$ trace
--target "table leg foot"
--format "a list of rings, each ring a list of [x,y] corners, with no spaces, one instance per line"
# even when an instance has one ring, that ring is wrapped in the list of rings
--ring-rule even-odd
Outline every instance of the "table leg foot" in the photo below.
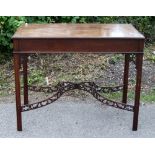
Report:
[[[17,114],[17,131],[22,131],[22,115],[20,111],[18,111]]]
[[[133,123],[133,126],[132,131],[137,131],[138,126],[138,122],[136,123],[137,122]],[[138,120],[137,119],[137,121],[138,121]]]

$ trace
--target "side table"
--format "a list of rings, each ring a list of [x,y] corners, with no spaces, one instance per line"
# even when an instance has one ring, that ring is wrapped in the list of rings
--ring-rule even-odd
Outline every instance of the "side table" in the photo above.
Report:
[[[17,29],[16,33],[12,36],[13,42],[13,51],[14,63],[15,79],[16,101],[17,123],[17,130],[22,132],[22,112],[36,109],[47,105],[57,100],[61,95],[70,90],[77,89],[86,91],[94,96],[98,100],[104,104],[117,108],[133,112],[133,131],[136,131],[138,126],[138,119],[140,100],[141,81],[142,73],[143,52],[144,44],[144,36],[140,33],[130,24],[25,24]],[[28,86],[27,65],[28,61],[27,57],[31,54],[36,53],[48,53],[50,54],[62,52],[66,53],[70,52],[89,53],[101,53],[122,54],[125,56],[123,86],[123,93],[122,102],[118,102],[105,98],[100,92],[107,92],[116,91],[120,90],[120,86],[112,87],[101,87],[97,85],[93,82],[82,82],[78,83],[68,82],[61,82],[57,85],[52,88],[50,87],[44,87]],[[136,73],[136,77],[135,96],[134,105],[127,104],[128,84],[129,68],[129,64],[131,57],[135,58]],[[28,103],[28,89],[47,92],[53,94],[50,98],[34,103]],[[24,96],[24,105],[21,104],[21,93],[20,78],[20,74],[19,70],[21,65],[23,65]]]

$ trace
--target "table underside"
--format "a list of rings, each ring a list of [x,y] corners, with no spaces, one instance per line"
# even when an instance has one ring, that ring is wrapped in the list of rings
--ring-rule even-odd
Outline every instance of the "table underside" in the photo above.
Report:
[[[137,54],[143,54],[143,44],[144,40],[135,39],[137,40],[129,39],[93,39],[95,38],[89,39],[84,38],[82,39],[75,38],[69,39],[71,38],[65,39],[60,38],[58,39],[42,39],[44,38],[38,39],[39,38],[31,39],[26,38],[28,39],[14,39],[14,54],[18,54],[21,58],[28,55],[36,53],[48,54],[57,53],[72,53],[70,52],[75,53],[86,53],[119,54],[125,54],[129,55],[129,60],[127,61],[133,61],[135,64],[135,58]],[[119,91],[123,90],[123,85],[121,86],[109,87],[101,87],[97,85],[93,82],[82,82],[78,83],[68,82],[60,82],[55,86],[49,87],[45,87],[29,86],[28,90],[40,92],[50,93],[52,94],[50,98],[35,103],[31,103],[31,104],[26,103],[19,108],[21,112],[27,111],[39,108],[48,105],[52,103],[62,96],[66,91],[77,89],[88,92],[92,95],[99,101],[103,104],[117,108],[129,111],[134,111],[134,107],[133,105],[129,105],[125,103],[114,101],[111,100],[103,96],[103,93],[107,93]]]
[[[116,108],[133,112],[134,110],[134,106],[126,103],[114,101],[103,96],[105,95],[102,94],[106,93],[110,93],[120,91],[124,90],[123,89],[123,85],[119,86],[109,87],[101,87],[96,84],[94,83],[96,82],[85,81],[87,82],[78,82],[80,83],[72,82],[60,82],[55,86],[48,86],[44,87],[32,86],[27,86],[28,88],[28,90],[33,91],[39,92],[50,93],[51,95],[51,97],[47,97],[49,98],[34,103],[30,103],[29,105],[28,101],[19,107],[20,111],[23,112],[40,108],[48,105],[52,103],[58,99],[64,94],[69,91],[72,90],[78,89],[79,90],[84,91],[90,94],[99,101],[102,103],[100,104],[111,106]],[[23,62],[23,70],[24,68],[24,61],[26,56],[27,58],[29,54],[18,53],[17,55],[20,55],[21,59],[21,65]],[[133,61],[135,64],[135,58],[136,54],[132,54],[134,53],[130,54],[126,54],[128,55],[128,61]],[[22,74],[24,75],[22,76],[27,76],[27,72],[26,75]],[[24,74],[24,69],[23,72]],[[26,63],[27,65],[27,62]]]

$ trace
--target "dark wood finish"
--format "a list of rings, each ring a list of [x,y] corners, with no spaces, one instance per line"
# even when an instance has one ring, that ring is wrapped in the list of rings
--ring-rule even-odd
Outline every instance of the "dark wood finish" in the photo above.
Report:
[[[123,82],[124,82],[122,102],[127,103],[128,78],[129,66],[129,54],[136,54],[136,61],[137,73],[136,78],[135,101],[134,109],[133,126],[133,131],[137,130],[138,123],[138,119],[140,96],[141,79],[142,71],[142,62],[144,43],[144,36],[140,33],[130,24],[25,24],[20,27],[13,36],[14,54],[15,75],[16,93],[17,120],[17,127],[18,131],[22,130],[21,110],[20,87],[20,79],[19,71],[20,61],[20,57],[26,54],[39,53],[49,53],[74,52],[109,53],[118,53],[125,54],[125,60],[124,77]],[[28,97],[27,74],[27,57],[23,57],[24,92],[24,105],[28,104]]]
[[[18,131],[22,131],[22,121],[21,106],[21,102],[20,87],[20,75],[19,71],[20,65],[20,56],[17,54],[12,55],[14,56],[14,66],[15,78],[15,82],[16,98],[16,105],[17,121],[17,129]]]
[[[137,31],[131,24],[24,24],[19,28],[13,36],[13,38],[25,39],[43,38],[51,39],[52,38],[72,38],[70,39],[77,38],[86,38],[90,39],[95,38],[108,38],[112,39],[116,38],[116,39],[120,38],[125,39],[125,38],[130,39],[128,38],[135,39],[144,39],[144,36]]]
[[[13,52],[18,53],[33,53],[37,51],[41,53],[60,52],[108,52],[106,53],[112,52],[116,52],[120,53],[125,52],[140,52],[144,49],[139,49],[139,44],[144,43],[144,36],[137,31],[131,24],[28,24],[20,27],[14,35],[13,40],[18,43],[18,48]]]
[[[138,126],[138,116],[139,112],[140,98],[141,84],[142,70],[143,54],[136,54],[136,71],[137,69],[136,74],[136,82],[135,97],[134,109],[133,124],[133,131],[136,131]]]
[[[28,61],[28,57],[25,53],[25,55],[23,55],[23,74],[24,88],[24,105],[28,104],[28,85],[27,72],[27,65]]]
[[[130,55],[129,54],[125,54],[125,59],[124,68],[124,72],[123,87],[123,96],[122,101],[123,103],[127,103],[127,99],[128,89],[128,83],[129,69],[129,61]]]
[[[96,52],[111,53],[127,53],[140,52],[144,49],[139,49],[140,43],[145,41],[144,40],[132,39],[87,39],[84,38],[82,39],[77,38],[73,39],[68,38],[66,39],[39,39],[33,38],[35,39],[14,39],[15,43],[16,41],[18,45],[18,49],[15,51],[13,52],[18,53],[33,53],[37,52],[42,53],[61,52],[93,52],[98,53]]]

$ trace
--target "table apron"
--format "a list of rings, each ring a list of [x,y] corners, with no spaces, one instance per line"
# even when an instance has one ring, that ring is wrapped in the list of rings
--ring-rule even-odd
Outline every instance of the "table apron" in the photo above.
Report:
[[[34,53],[38,52],[42,53],[61,52],[94,52],[121,53],[139,53],[143,52],[144,40],[136,39],[59,39],[52,39],[43,38],[39,39],[13,39],[14,49],[14,53]]]

